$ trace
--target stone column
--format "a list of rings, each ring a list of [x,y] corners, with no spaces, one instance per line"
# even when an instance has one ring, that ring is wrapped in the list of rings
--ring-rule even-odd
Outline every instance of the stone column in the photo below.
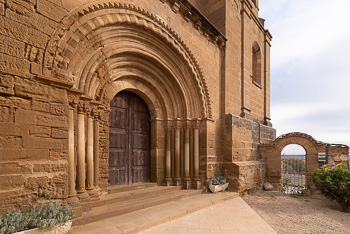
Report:
[[[185,134],[184,153],[184,177],[183,181],[184,187],[185,189],[189,189],[191,188],[190,169],[190,149],[189,140],[190,142],[189,136],[190,138],[189,129],[189,125],[187,125],[185,131],[184,130]]]
[[[200,181],[199,168],[200,164],[199,151],[199,124],[195,124],[194,131],[194,137],[193,141],[194,147],[193,151],[194,153],[194,187],[195,189],[199,189],[200,187]]]
[[[87,173],[86,186],[86,190],[91,190],[93,189],[94,181],[94,161],[93,163],[94,155],[94,131],[93,119],[91,115],[91,114],[90,110],[87,114],[87,144],[86,151],[87,149],[86,155]]]
[[[179,186],[181,185],[180,170],[180,126],[176,126],[175,133],[175,168],[174,179],[177,186]]]
[[[99,176],[99,127],[98,114],[95,115],[94,124],[94,186],[96,187],[98,186]]]
[[[77,182],[77,188],[78,196],[81,198],[85,198],[88,196],[85,189],[85,136],[85,117],[83,105],[78,107],[77,129]]]
[[[74,124],[75,126],[74,117],[74,111],[73,107],[69,107],[68,114],[68,146],[69,144],[68,153],[68,197],[74,197],[76,196],[75,185],[75,164],[74,159],[75,155],[74,142]]]
[[[171,186],[172,185],[171,170],[171,131],[170,127],[166,127],[165,129],[166,133],[166,151],[165,155],[166,163],[166,171],[165,182],[167,186]]]

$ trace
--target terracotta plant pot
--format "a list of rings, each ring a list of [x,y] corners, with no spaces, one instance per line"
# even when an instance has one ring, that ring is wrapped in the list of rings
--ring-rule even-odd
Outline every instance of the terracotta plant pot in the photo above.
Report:
[[[216,193],[221,191],[225,191],[227,188],[229,184],[230,183],[226,183],[222,185],[209,185],[209,188],[212,193]]]
[[[36,234],[40,233],[51,234],[64,234],[68,233],[72,225],[72,220],[70,220],[65,223],[60,224],[56,225],[53,229],[48,231],[49,230],[44,230],[37,228],[32,229],[19,232],[14,233],[17,234]]]

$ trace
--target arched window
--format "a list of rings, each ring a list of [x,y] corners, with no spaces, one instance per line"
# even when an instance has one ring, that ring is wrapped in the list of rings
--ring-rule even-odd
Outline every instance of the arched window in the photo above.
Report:
[[[252,49],[252,73],[253,83],[254,81],[257,85],[261,86],[261,52],[260,47],[257,42],[254,42]]]

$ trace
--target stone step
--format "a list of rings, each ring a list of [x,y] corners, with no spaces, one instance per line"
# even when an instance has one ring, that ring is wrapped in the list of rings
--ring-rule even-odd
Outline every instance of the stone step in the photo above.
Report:
[[[229,192],[221,192],[223,193],[209,194],[198,194],[191,196],[185,197],[181,199],[162,204],[157,205],[142,209],[136,210],[132,212],[114,217],[107,218],[99,222],[87,223],[86,225],[78,226],[73,226],[70,233],[75,234],[104,233],[135,233],[174,219],[181,217],[199,210],[227,200],[235,198],[239,196],[239,193]],[[184,192],[189,190],[180,190]]]
[[[138,184],[127,185],[121,186],[112,186],[108,188],[109,192],[109,194],[124,192],[129,191],[148,188],[155,187],[157,187],[157,183],[140,183]]]
[[[142,209],[161,204],[200,194],[202,190],[181,190],[177,187],[163,187],[152,187],[147,189],[125,192],[121,195],[117,194],[113,195],[114,199],[103,200],[108,203],[102,204],[102,203],[98,206],[91,209],[89,208],[84,208],[85,213],[80,217],[74,220],[73,225],[83,225],[101,220],[115,216],[121,215],[132,212]],[[120,197],[125,198],[125,200],[120,199]],[[97,201],[98,204],[102,201]]]
[[[148,197],[151,195],[155,197],[157,196],[161,196],[164,194],[170,193],[171,192],[180,190],[180,186],[171,186],[167,187],[157,187],[141,188],[141,187],[135,190],[128,190],[124,192],[114,193],[112,194],[102,195],[98,201],[90,201],[85,204],[82,205],[89,209],[100,206],[116,204],[117,203],[124,203],[127,201],[134,199],[138,199],[144,197]]]

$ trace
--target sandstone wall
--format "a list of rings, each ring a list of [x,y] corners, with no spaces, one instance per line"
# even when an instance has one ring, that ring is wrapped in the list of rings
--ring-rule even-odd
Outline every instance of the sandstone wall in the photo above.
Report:
[[[79,107],[84,113],[84,124],[86,129],[88,115],[99,123],[99,173],[97,186],[106,192],[108,186],[108,171],[109,145],[108,120],[110,95],[121,87],[139,90],[145,97],[148,104],[156,100],[154,87],[159,88],[155,81],[148,86],[132,81],[124,81],[115,85],[110,85],[108,90],[90,90],[101,84],[115,82],[108,79],[106,61],[90,61],[78,64],[93,55],[109,38],[103,38],[108,30],[93,30],[116,19],[120,32],[125,33],[127,27],[133,30],[132,38],[139,41],[133,45],[145,45],[152,37],[158,44],[158,51],[164,58],[152,54],[151,45],[143,47],[142,52],[151,54],[153,66],[163,81],[179,85],[197,83],[196,87],[185,87],[177,93],[193,88],[194,94],[201,89],[204,105],[210,110],[202,116],[196,116],[200,121],[200,177],[203,184],[214,174],[226,172],[232,184],[232,189],[241,191],[257,187],[264,173],[262,165],[258,162],[257,145],[262,142],[270,142],[274,137],[274,129],[263,125],[269,117],[269,46],[263,42],[271,40],[257,20],[257,8],[245,1],[230,0],[204,1],[191,1],[198,11],[208,18],[200,21],[177,1],[169,1],[127,0],[118,1],[64,0],[0,0],[0,169],[0,211],[4,212],[9,206],[16,207],[38,197],[49,198],[68,198],[68,113],[73,107],[74,142],[77,142],[77,117]],[[155,119],[156,124],[152,125],[152,160],[152,181],[162,183],[165,171],[165,127],[168,119]],[[251,51],[254,41],[260,44],[264,63],[261,73],[267,75],[260,86],[253,83],[250,76],[252,60]],[[179,112],[171,121],[187,120],[186,113]],[[158,102],[150,112],[155,115],[161,112],[162,103]],[[94,81],[86,82],[76,74],[94,77]],[[180,100],[173,99],[168,106],[182,106]],[[162,68],[174,63],[174,68],[168,68],[164,74]],[[113,14],[116,8],[119,12],[119,18]],[[78,43],[85,45],[74,50]],[[125,39],[119,45],[128,45]],[[221,32],[228,38],[227,44]],[[93,69],[84,71],[89,65]],[[178,79],[169,80],[171,75]],[[73,167],[77,166],[76,156]],[[162,95],[168,94],[164,88]],[[73,150],[77,155],[77,146]],[[106,55],[111,51],[103,51]]]
[[[246,119],[230,114],[228,114],[226,118],[223,146],[223,165],[222,165],[224,174],[228,177],[231,185],[230,189],[236,191],[241,192],[259,189],[264,181],[265,175],[265,165],[260,160],[258,149],[259,144],[271,142],[275,139],[276,131],[272,127],[266,126],[254,121]]]

